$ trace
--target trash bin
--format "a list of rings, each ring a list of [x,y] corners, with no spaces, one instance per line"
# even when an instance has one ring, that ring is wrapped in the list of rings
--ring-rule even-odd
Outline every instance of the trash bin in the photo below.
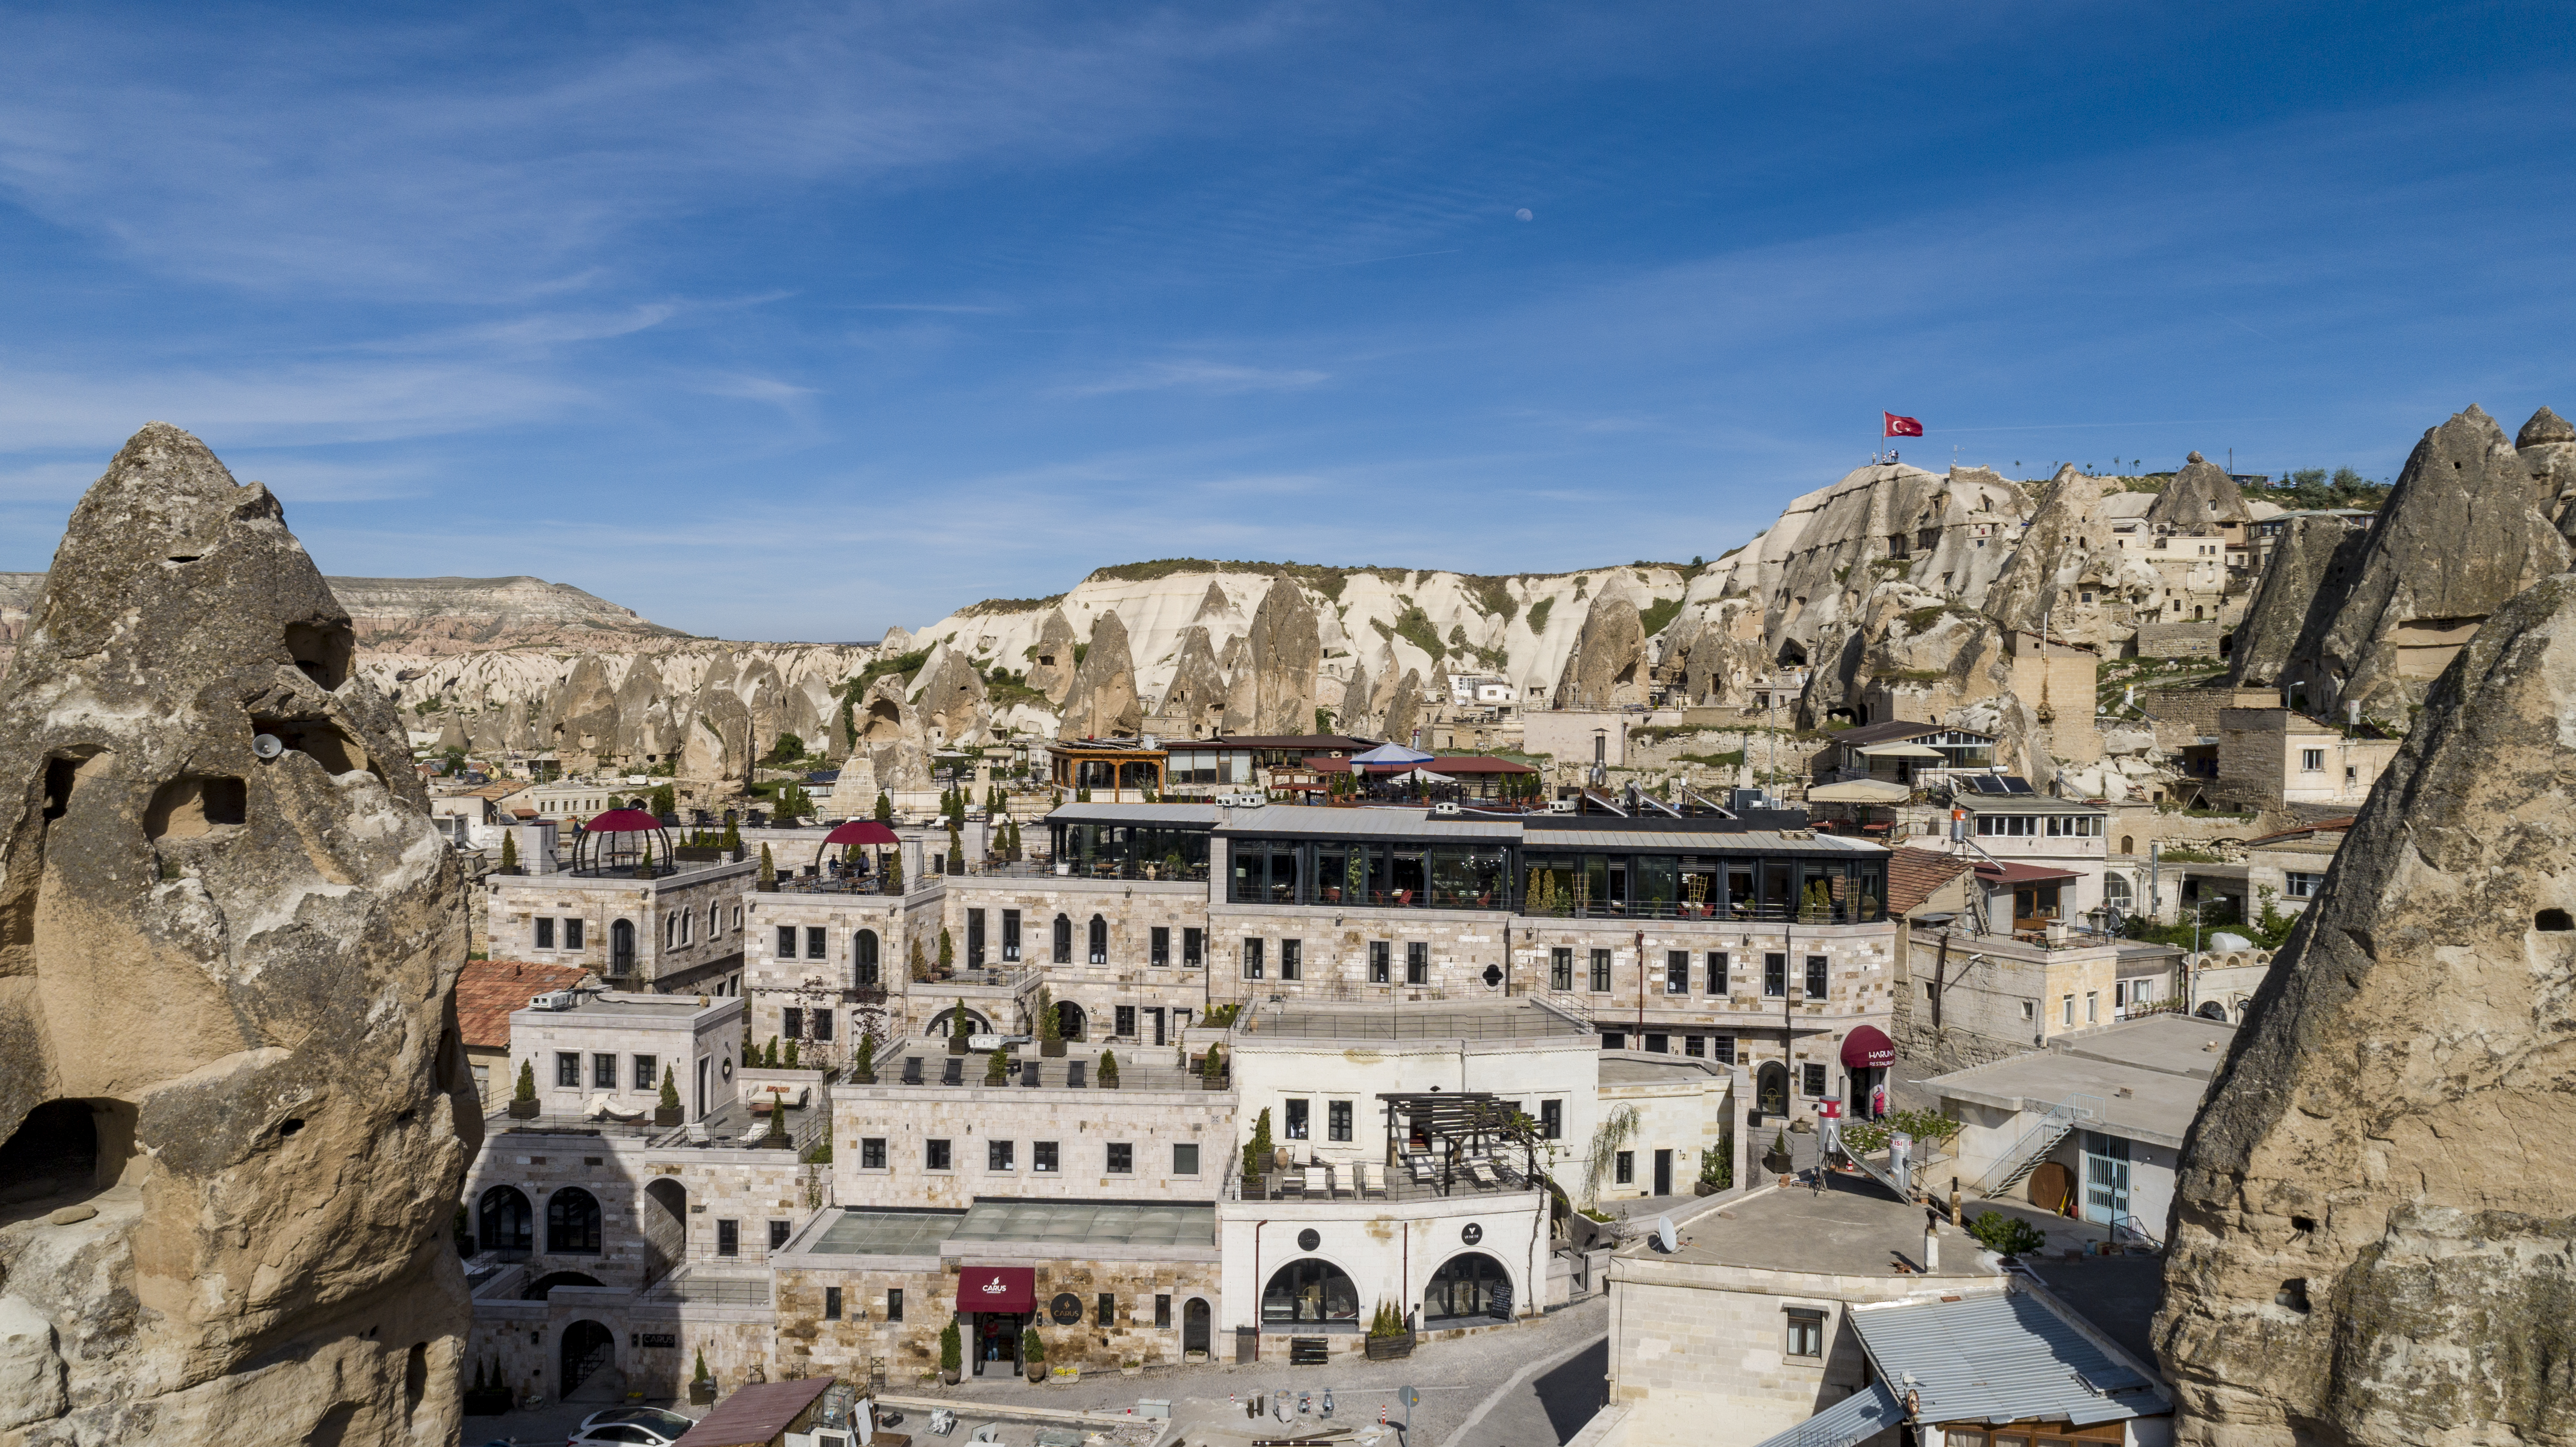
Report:
[[[1241,1326],[1236,1329],[1236,1364],[1254,1364],[1258,1356],[1259,1330],[1254,1326]]]

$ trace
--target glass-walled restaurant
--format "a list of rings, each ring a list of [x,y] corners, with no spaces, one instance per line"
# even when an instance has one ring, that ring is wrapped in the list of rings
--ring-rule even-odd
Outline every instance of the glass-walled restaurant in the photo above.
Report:
[[[1057,873],[1096,878],[1205,880],[1208,876],[1211,834],[1207,827],[1187,828],[1138,823],[1053,820],[1049,822],[1052,857]]]
[[[1623,851],[1578,852],[1535,849],[1509,839],[1455,841],[1271,839],[1229,837],[1227,899],[1232,903],[1492,910],[1571,918],[1701,919],[1825,923],[1871,923],[1884,918],[1886,856],[1879,851],[1784,854]]]

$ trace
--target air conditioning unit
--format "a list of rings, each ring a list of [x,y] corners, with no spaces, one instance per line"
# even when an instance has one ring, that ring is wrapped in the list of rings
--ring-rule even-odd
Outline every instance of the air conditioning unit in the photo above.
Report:
[[[1268,802],[1266,794],[1253,792],[1219,795],[1215,802],[1222,807],[1231,808],[1255,808],[1264,806]]]
[[[558,1011],[575,1009],[579,1005],[580,995],[574,991],[554,991],[533,996],[528,1004],[531,1009]]]
[[[1551,814],[1574,814],[1578,812],[1578,801],[1569,799],[1548,800],[1547,812]]]
[[[1437,815],[1457,815],[1461,813],[1461,806],[1453,801],[1442,801],[1434,804],[1430,813]]]

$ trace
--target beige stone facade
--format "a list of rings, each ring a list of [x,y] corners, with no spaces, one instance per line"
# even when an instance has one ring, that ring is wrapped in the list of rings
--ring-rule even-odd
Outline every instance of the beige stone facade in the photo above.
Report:
[[[756,869],[752,864],[691,864],[648,880],[621,874],[492,875],[488,879],[490,941],[496,953],[543,963],[581,964],[618,988],[680,993],[739,994],[746,923],[743,896]]]
[[[1123,1072],[1120,1090],[1064,1089],[1068,1059],[1037,1060],[1042,1086],[983,1087],[985,1057],[965,1057],[968,1086],[900,1085],[900,1055],[883,1058],[877,1086],[844,1084],[834,1090],[834,1177],[838,1201],[851,1205],[964,1209],[980,1197],[1210,1201],[1225,1182],[1234,1142],[1235,1094],[1201,1089],[1196,1078],[1169,1067],[1134,1066]],[[938,1052],[925,1057],[926,1075],[935,1081],[948,1057]],[[938,1166],[934,1141],[943,1145],[947,1164]],[[1096,1081],[1096,1067],[1086,1060],[1086,1079]]]

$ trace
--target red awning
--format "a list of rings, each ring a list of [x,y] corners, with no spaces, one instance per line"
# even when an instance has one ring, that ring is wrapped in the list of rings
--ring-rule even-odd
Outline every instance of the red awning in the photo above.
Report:
[[[1895,1050],[1889,1038],[1875,1027],[1860,1025],[1851,1030],[1844,1040],[1840,1052],[1841,1063],[1848,1069],[1889,1067],[1895,1062]]]
[[[960,1271],[957,1305],[958,1311],[1031,1312],[1035,1309],[1034,1267],[991,1267],[963,1266]]]
[[[894,845],[899,843],[898,835],[886,825],[870,820],[851,820],[836,826],[824,839],[826,845]]]
[[[2072,871],[2014,862],[1980,862],[1974,867],[1978,878],[1988,886],[2018,886],[2027,884],[2058,883],[2077,880],[2082,876]]]
[[[622,808],[604,812],[590,819],[584,827],[586,832],[640,832],[663,828],[659,818],[640,809]]]

